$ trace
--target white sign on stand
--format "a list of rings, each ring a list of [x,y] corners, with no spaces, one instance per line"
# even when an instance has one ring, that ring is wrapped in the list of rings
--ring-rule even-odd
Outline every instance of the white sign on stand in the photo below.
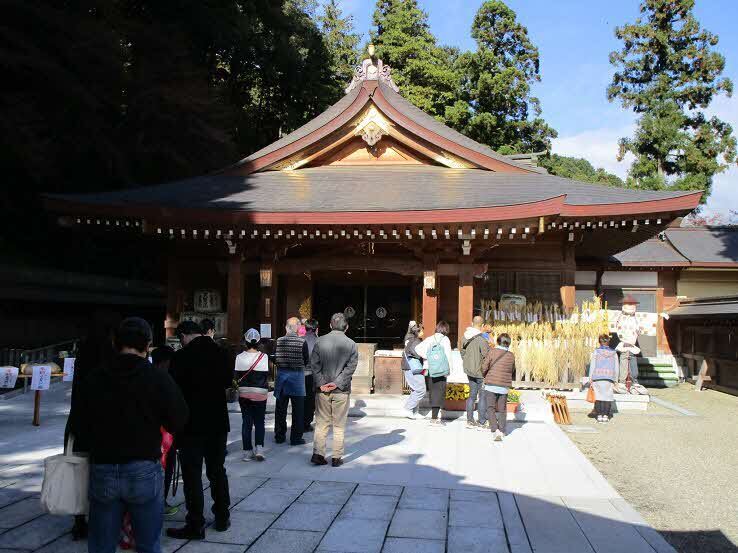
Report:
[[[17,378],[20,370],[16,367],[10,366],[6,366],[4,367],[0,367],[0,388],[14,388],[16,383]]]
[[[77,358],[68,358],[70,357],[64,359],[63,374],[62,382],[72,382],[74,378],[75,362]]]
[[[48,390],[50,386],[50,382],[52,369],[50,365],[34,365],[33,369],[31,385],[31,390]]]
[[[272,325],[270,324],[261,324],[260,327],[260,332],[261,338],[265,338],[269,339],[272,338],[272,331],[271,329]]]

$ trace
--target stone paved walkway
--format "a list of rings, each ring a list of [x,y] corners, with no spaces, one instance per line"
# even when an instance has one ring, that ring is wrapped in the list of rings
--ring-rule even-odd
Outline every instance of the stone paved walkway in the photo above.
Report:
[[[424,421],[377,417],[352,418],[347,430],[346,465],[340,468],[310,466],[311,445],[296,447],[273,444],[272,421],[268,421],[266,463],[241,462],[240,415],[234,412],[227,462],[232,500],[232,528],[224,534],[209,529],[206,542],[184,543],[163,538],[163,551],[187,553],[300,552],[342,553],[525,552],[575,553],[582,552],[664,553],[673,551],[614,490],[556,425],[545,423],[513,424],[504,443],[493,443],[488,432],[468,430],[460,420],[436,429]],[[31,396],[0,402],[0,422],[4,430],[0,439],[0,553],[31,551],[54,553],[85,553],[87,544],[70,541],[70,517],[55,517],[42,513],[38,503],[43,457],[60,452],[68,393],[62,389],[45,394],[41,429],[30,426]],[[167,526],[182,524],[184,509],[166,522]],[[181,488],[173,503],[182,503]]]

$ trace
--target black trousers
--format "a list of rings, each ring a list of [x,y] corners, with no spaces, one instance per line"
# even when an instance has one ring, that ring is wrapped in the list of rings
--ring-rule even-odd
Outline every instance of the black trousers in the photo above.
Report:
[[[164,499],[166,500],[172,485],[176,466],[177,448],[176,442],[173,442],[167,453],[165,460],[164,475]]]
[[[605,401],[595,400],[594,410],[596,415],[599,416],[603,415],[608,417],[612,417],[612,407],[613,401]]]
[[[242,416],[242,444],[244,452],[253,450],[252,443],[252,427],[254,430],[254,439],[255,445],[263,447],[265,434],[265,414],[267,401],[255,401],[243,398],[239,398],[239,402]]]
[[[274,425],[275,431],[275,440],[280,442],[285,440],[287,432],[287,426],[286,419],[288,403],[291,402],[292,411],[290,437],[290,442],[293,444],[302,438],[304,430],[304,418],[305,396],[293,396],[284,394],[280,394],[275,406],[275,421]]]
[[[444,404],[446,396],[447,381],[447,377],[426,377],[426,383],[429,394],[430,407],[438,409],[442,408]]]
[[[304,426],[306,430],[313,423],[315,411],[315,400],[314,379],[313,375],[306,375],[305,380],[306,394],[304,406]]]
[[[506,430],[507,418],[507,394],[499,394],[485,390],[484,393],[486,398],[487,412],[487,417],[490,424],[490,428],[493,433],[498,429],[504,434]]]
[[[226,470],[224,466],[227,442],[227,433],[216,433],[207,435],[195,436],[178,436],[178,443],[186,506],[187,510],[186,521],[189,527],[200,529],[205,525],[204,508],[204,498],[202,482],[202,466],[204,460],[205,464],[206,475],[210,483],[210,490],[213,503],[212,511],[217,521],[223,521],[229,518],[230,497]]]

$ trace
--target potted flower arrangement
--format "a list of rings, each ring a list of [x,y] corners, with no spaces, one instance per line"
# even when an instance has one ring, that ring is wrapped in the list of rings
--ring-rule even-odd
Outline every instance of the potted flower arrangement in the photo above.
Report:
[[[516,390],[510,389],[507,396],[507,413],[513,413],[517,412],[520,404],[520,400],[521,394]]]
[[[469,396],[470,389],[468,384],[456,383],[448,383],[446,390],[446,396],[444,406],[444,411],[461,411],[465,410],[466,401]]]

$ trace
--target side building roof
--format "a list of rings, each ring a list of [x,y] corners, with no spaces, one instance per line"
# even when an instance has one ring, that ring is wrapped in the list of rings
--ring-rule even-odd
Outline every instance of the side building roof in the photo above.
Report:
[[[681,227],[667,229],[657,237],[655,237],[613,256],[613,260],[618,264],[627,267],[665,267],[738,268],[738,227]]]

